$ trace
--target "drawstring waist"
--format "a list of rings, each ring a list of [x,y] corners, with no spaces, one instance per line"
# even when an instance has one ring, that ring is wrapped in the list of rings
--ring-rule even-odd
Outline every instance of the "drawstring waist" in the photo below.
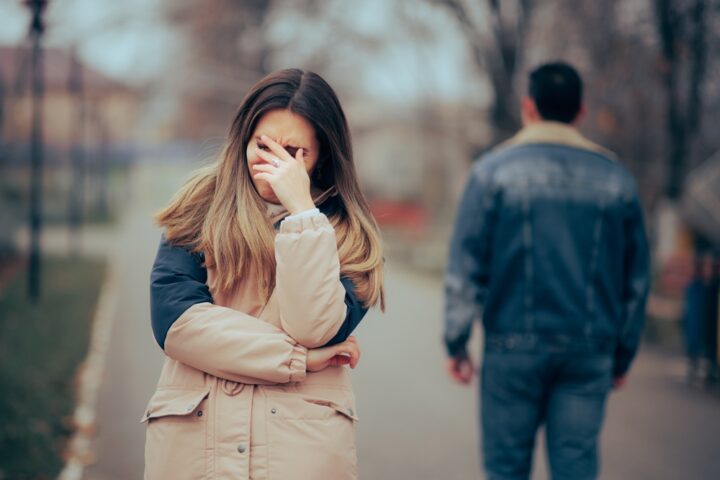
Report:
[[[224,393],[230,396],[234,396],[240,393],[244,389],[245,384],[225,379],[223,379],[221,388]]]

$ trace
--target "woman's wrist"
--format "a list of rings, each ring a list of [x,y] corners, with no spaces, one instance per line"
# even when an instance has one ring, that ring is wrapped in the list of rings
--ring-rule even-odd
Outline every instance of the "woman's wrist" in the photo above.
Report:
[[[288,212],[292,215],[296,215],[302,212],[316,208],[311,198],[308,195],[308,198],[297,202],[295,202],[291,205],[287,206]]]
[[[294,221],[299,220],[304,218],[308,218],[320,215],[321,213],[319,209],[316,207],[311,209],[305,210],[296,214],[289,215],[284,218],[283,222],[288,221]]]

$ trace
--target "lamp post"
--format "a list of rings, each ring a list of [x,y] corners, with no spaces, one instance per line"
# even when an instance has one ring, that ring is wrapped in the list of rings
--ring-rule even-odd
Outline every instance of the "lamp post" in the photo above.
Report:
[[[31,46],[31,90],[32,120],[30,144],[31,176],[30,215],[30,241],[28,287],[29,298],[36,303],[40,296],[41,257],[40,252],[40,238],[42,225],[43,155],[43,74],[42,39],[44,29],[43,14],[47,5],[47,0],[26,0],[22,3],[31,10],[31,18],[29,32],[29,38]]]
[[[76,104],[76,124],[74,129],[73,146],[71,150],[73,178],[69,204],[70,250],[73,256],[78,256],[81,242],[80,230],[83,222],[84,206],[84,196],[86,171],[85,145],[86,133],[86,102],[84,93],[83,74],[82,67],[77,57],[77,49],[72,49],[71,56],[70,74],[68,88]]]

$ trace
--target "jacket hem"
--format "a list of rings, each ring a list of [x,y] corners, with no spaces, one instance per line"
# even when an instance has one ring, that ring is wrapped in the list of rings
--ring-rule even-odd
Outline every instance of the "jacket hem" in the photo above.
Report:
[[[496,352],[508,351],[527,352],[556,352],[601,353],[613,353],[617,344],[617,340],[613,338],[597,336],[585,337],[557,334],[509,333],[487,333],[485,337],[485,351]]]

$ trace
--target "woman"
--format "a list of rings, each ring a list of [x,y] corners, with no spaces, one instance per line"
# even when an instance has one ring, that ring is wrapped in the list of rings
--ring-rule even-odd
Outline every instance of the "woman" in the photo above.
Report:
[[[151,277],[152,324],[155,337],[167,356],[157,388],[142,419],[148,423],[146,445],[146,479],[353,479],[357,477],[354,434],[355,406],[349,375],[343,365],[356,366],[360,352],[354,338],[349,336],[370,306],[383,303],[381,246],[378,231],[357,182],[347,122],[332,87],[314,73],[293,69],[273,73],[256,84],[241,103],[219,161],[193,177],[155,219],[165,229]]]

